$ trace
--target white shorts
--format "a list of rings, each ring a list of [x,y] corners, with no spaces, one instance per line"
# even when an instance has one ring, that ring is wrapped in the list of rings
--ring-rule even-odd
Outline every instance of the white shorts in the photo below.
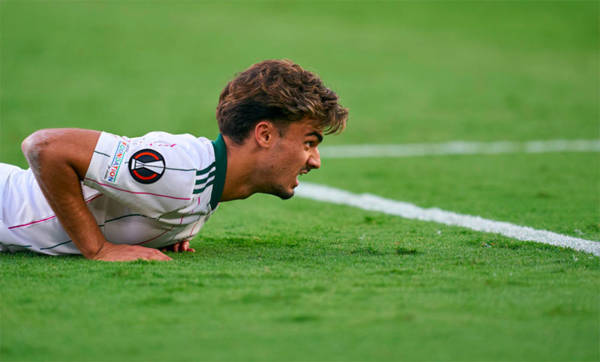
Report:
[[[0,163],[0,222],[4,221],[4,204],[3,200],[5,196],[5,187],[11,175],[15,172],[22,171],[22,169],[16,166],[4,163]]]
[[[11,239],[8,230],[8,226],[3,223],[4,217],[5,207],[7,207],[3,201],[5,197],[5,185],[7,184],[10,177],[14,172],[22,171],[22,168],[10,164],[0,163],[0,241],[7,241]],[[0,245],[0,251],[4,251],[9,249],[8,247],[4,248],[1,242]]]

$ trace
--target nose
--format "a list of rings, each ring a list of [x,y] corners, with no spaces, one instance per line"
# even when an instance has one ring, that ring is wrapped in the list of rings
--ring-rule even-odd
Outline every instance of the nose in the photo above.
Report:
[[[311,169],[316,169],[320,168],[321,165],[320,154],[318,150],[315,146],[314,151],[310,156],[308,160],[308,164]]]

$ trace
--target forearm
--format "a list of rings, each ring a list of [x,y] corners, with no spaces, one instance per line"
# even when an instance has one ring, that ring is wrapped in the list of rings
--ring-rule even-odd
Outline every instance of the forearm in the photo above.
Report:
[[[102,248],[106,241],[97,224],[95,219],[87,207],[81,189],[81,182],[87,170],[87,165],[91,156],[90,150],[81,151],[81,148],[77,147],[77,142],[96,142],[99,134],[92,131],[75,130],[75,137],[57,142],[56,138],[62,130],[44,130],[36,133],[28,138],[23,145],[23,150],[38,183],[49,204],[72,241],[86,258],[94,258]],[[70,149],[79,151],[68,153]],[[64,157],[66,149],[68,157]]]
[[[91,130],[73,129],[53,129],[37,131],[27,138],[22,145],[23,152],[46,199],[72,241],[86,258],[109,261],[126,261],[139,259],[154,260],[171,260],[158,250],[134,245],[114,244],[106,240],[100,230],[93,215],[88,209],[82,194],[81,181],[86,175],[96,144],[100,136],[100,132]]]

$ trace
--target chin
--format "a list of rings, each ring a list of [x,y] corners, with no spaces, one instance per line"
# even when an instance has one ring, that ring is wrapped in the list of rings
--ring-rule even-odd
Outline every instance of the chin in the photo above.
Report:
[[[267,193],[277,196],[283,200],[285,200],[289,199],[294,196],[294,192],[293,188],[288,189],[283,187],[277,187]]]
[[[292,198],[294,195],[294,191],[289,192],[284,194],[280,194],[276,195],[279,196],[282,200],[286,200]]]

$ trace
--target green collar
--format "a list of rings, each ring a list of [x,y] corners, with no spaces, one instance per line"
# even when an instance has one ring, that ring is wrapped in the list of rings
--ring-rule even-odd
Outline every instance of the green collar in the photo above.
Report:
[[[213,148],[214,148],[216,173],[212,191],[210,204],[213,211],[217,206],[220,201],[224,188],[226,174],[227,168],[227,154],[226,145],[223,138],[221,134],[219,134],[218,138],[212,142]]]

